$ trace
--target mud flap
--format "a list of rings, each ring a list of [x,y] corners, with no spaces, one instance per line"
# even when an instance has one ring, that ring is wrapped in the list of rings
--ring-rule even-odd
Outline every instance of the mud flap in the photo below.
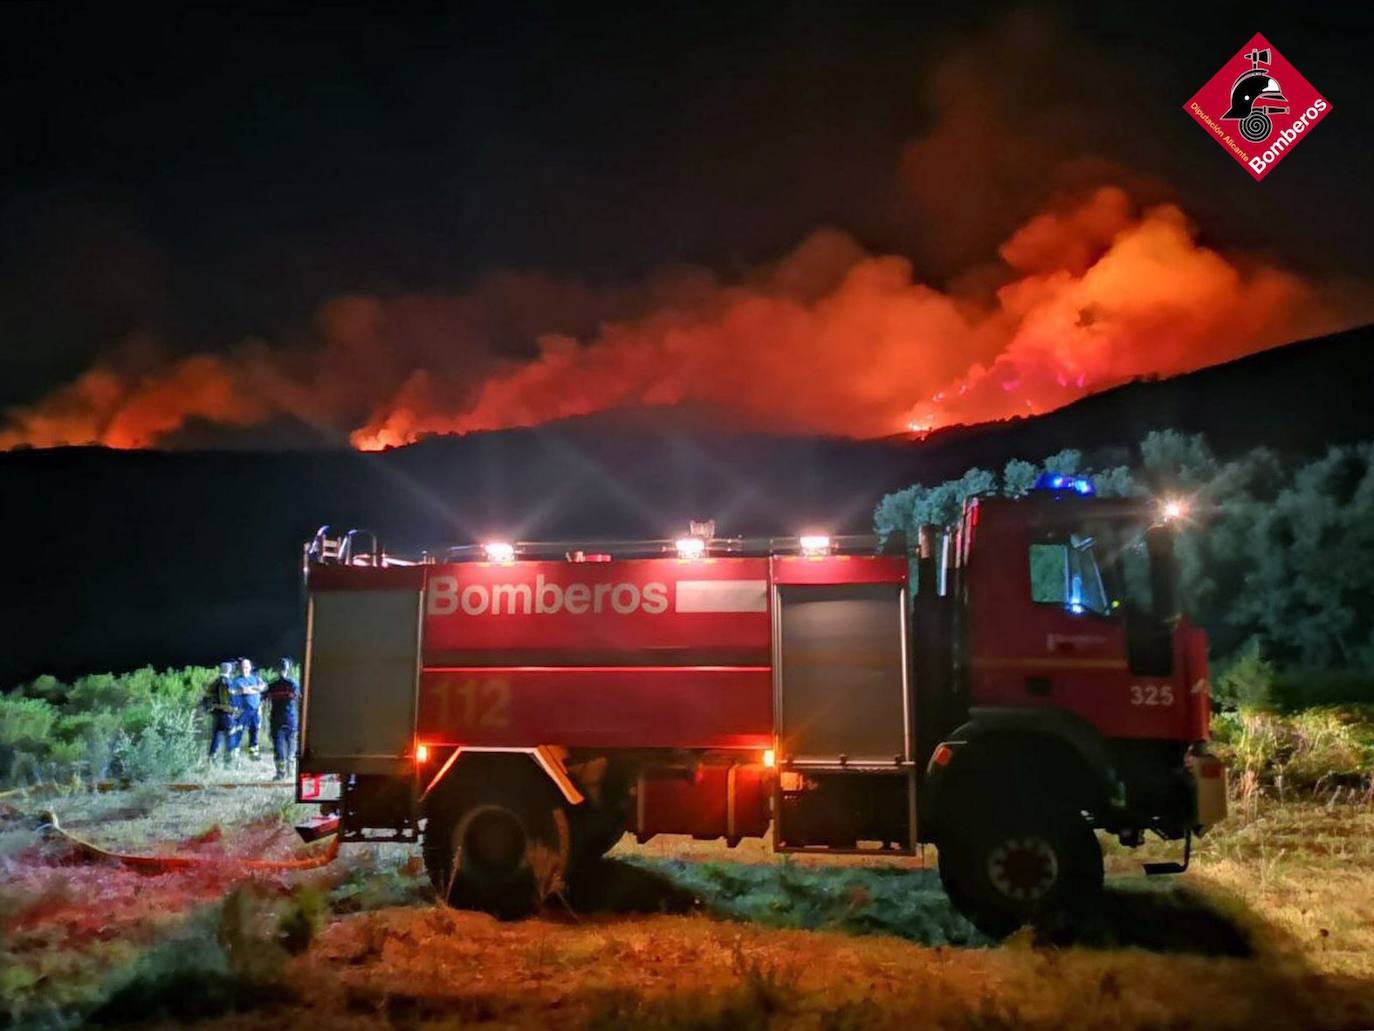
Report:
[[[1226,818],[1228,805],[1227,786],[1227,772],[1224,765],[1217,757],[1204,753],[1193,755],[1191,766],[1196,795],[1196,821],[1199,829],[1207,829]]]

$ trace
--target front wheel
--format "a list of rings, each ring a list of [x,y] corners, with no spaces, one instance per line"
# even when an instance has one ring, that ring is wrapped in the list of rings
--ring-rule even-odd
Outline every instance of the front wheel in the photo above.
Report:
[[[1078,813],[1037,810],[1033,807],[1007,807],[986,813],[976,825],[947,835],[939,844],[939,873],[953,905],[981,930],[993,937],[1003,937],[1027,922],[1083,906],[1101,892],[1103,881],[1102,851],[1088,822]]]

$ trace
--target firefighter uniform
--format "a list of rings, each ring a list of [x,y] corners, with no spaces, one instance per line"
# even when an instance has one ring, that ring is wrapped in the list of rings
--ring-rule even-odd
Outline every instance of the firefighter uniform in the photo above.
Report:
[[[270,703],[270,725],[275,767],[275,779],[285,779],[289,764],[294,757],[296,735],[298,731],[298,706],[300,695],[299,682],[291,675],[292,668],[289,660],[283,659],[280,666],[280,676],[266,692]]]
[[[213,759],[222,747],[226,764],[231,758],[236,745],[237,715],[238,708],[232,686],[234,678],[233,663],[222,661],[217,679],[209,686],[205,700],[205,707],[211,717],[211,738],[208,755]]]
[[[235,678],[232,685],[237,697],[240,734],[246,730],[250,756],[255,759],[260,755],[259,744],[260,712],[264,682],[254,673],[251,661],[245,658],[240,661],[240,675]]]

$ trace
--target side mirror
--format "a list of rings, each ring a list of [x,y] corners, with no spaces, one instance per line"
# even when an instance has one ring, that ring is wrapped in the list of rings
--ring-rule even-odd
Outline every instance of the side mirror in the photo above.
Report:
[[[1149,528],[1145,534],[1145,542],[1148,555],[1154,616],[1159,622],[1172,624],[1179,616],[1178,588],[1173,533],[1169,526],[1157,525]]]
[[[1145,543],[1148,555],[1153,609],[1147,613],[1125,605],[1124,617],[1127,634],[1129,667],[1133,673],[1151,676],[1172,676],[1174,665],[1174,628],[1179,614],[1176,567],[1173,549],[1173,533],[1167,526],[1152,526],[1145,532]]]

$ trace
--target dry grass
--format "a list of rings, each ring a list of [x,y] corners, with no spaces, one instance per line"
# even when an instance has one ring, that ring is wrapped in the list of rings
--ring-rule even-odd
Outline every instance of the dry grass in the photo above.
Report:
[[[1374,807],[1367,801],[1280,803],[1254,794],[1227,825],[1198,845],[1193,871],[1163,883],[1138,876],[1140,859],[1176,855],[1177,846],[1148,845],[1148,855],[1109,849],[1111,886],[1098,926],[1080,935],[1080,941],[1137,943],[1143,947],[1035,947],[1027,932],[996,948],[916,943],[959,941],[959,924],[918,859],[803,857],[783,862],[758,841],[737,848],[667,838],[618,848],[610,868],[616,893],[573,917],[560,908],[541,919],[512,923],[434,908],[408,849],[349,849],[337,868],[307,875],[254,877],[256,898],[282,901],[302,881],[326,896],[330,916],[307,952],[280,962],[294,999],[266,985],[217,1020],[223,1027],[434,1025],[642,1027],[1351,1027],[1374,1026]],[[148,877],[110,866],[74,865],[37,839],[31,806],[18,803],[0,825],[4,885],[0,890],[0,995],[30,1024],[69,1024],[107,995],[121,970],[189,927],[188,914],[217,906],[242,879],[235,855],[291,852],[289,792],[276,788],[177,794],[144,790],[46,799],[65,824],[104,844],[196,852],[224,860],[200,868]]]
[[[1374,805],[1362,796],[1343,802],[1344,792],[1332,792],[1327,802],[1282,802],[1257,794],[1240,799],[1233,816],[1195,847],[1195,869],[1187,876],[1229,911],[1257,924],[1262,939],[1275,951],[1291,950],[1316,971],[1368,980],[1374,993]],[[1128,860],[1116,848],[1109,854],[1109,870],[1121,869]]]
[[[874,1027],[918,1024],[929,1027],[1331,1027],[1367,1025],[1374,1011],[1367,985],[1315,973],[1293,957],[1268,954],[1247,960],[1116,951],[1033,949],[1024,939],[997,949],[918,948],[887,937],[855,938],[831,932],[773,931],[695,916],[502,924],[478,915],[414,910],[365,914],[333,924],[315,949],[292,969],[304,1008],[338,1027],[456,1017],[508,1026],[741,1026]]]

